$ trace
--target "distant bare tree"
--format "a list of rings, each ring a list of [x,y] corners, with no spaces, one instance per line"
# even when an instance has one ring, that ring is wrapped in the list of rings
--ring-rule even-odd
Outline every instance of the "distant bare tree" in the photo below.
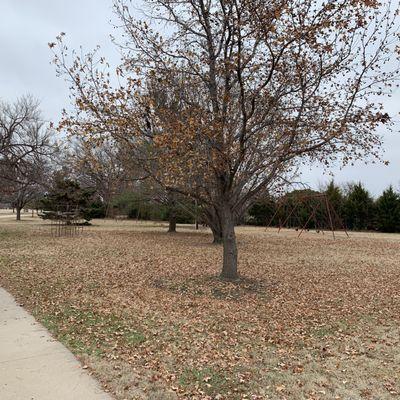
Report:
[[[0,159],[7,157],[15,162],[32,153],[48,155],[48,135],[44,134],[40,135],[34,133],[42,130],[44,125],[39,106],[39,102],[31,96],[25,96],[12,103],[7,103],[0,100]]]
[[[51,128],[47,127],[41,116],[38,102],[29,96],[17,100],[14,104],[0,103],[0,194],[9,200],[17,212],[16,219],[21,220],[21,209],[44,192],[46,184],[51,168],[51,157],[59,150],[52,139],[54,133]]]
[[[1,194],[12,206],[16,211],[16,217],[17,221],[21,220],[21,210],[30,203],[39,198],[44,193],[47,174],[47,166],[45,160],[24,160],[20,160],[17,165],[8,164],[6,168],[2,166],[1,170],[0,182],[2,186]]]
[[[131,164],[119,145],[111,140],[103,141],[95,145],[90,141],[80,138],[76,138],[71,144],[71,148],[67,151],[65,163],[70,166],[72,174],[82,187],[87,187],[95,189],[106,206],[106,215],[110,217],[111,209],[111,204],[116,195],[121,194],[131,183]]]

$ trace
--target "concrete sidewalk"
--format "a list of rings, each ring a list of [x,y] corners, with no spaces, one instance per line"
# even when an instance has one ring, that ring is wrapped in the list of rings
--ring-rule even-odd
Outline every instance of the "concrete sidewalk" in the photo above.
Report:
[[[98,384],[81,366],[69,350],[60,343],[54,340],[46,330],[30,315],[15,303],[14,299],[4,290],[0,288],[0,400],[111,400],[110,396],[101,390]]]

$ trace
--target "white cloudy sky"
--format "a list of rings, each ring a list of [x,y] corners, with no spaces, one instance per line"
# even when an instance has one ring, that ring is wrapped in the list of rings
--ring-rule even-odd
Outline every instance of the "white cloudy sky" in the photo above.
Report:
[[[110,20],[112,19],[111,0],[0,0],[0,100],[11,101],[24,94],[29,93],[40,99],[43,112],[47,119],[57,121],[62,108],[68,107],[69,102],[67,85],[55,75],[54,66],[50,64],[51,56],[47,43],[53,41],[60,32],[66,32],[68,47],[77,49],[81,44],[85,52],[93,49],[97,44],[101,45],[103,54],[116,63],[119,56],[109,40],[109,35],[113,30]],[[385,159],[390,162],[389,166],[360,164],[342,169],[336,167],[331,171],[338,183],[361,180],[373,194],[377,195],[391,183],[400,190],[400,133],[388,134],[382,131],[384,138]],[[317,165],[303,170],[302,181],[314,187],[330,179]],[[400,91],[397,91],[391,101],[386,103],[388,110],[398,122],[400,107]],[[396,131],[400,130],[400,123],[396,124]]]

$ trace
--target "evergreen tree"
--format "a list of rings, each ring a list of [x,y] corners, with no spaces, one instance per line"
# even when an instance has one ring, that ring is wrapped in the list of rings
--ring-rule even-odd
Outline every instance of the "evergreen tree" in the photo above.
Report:
[[[343,214],[344,198],[341,188],[335,184],[334,180],[332,179],[326,187],[325,192],[331,207],[340,218],[343,218]]]
[[[264,226],[270,222],[276,210],[276,206],[274,198],[268,196],[268,197],[261,199],[251,206],[248,212],[249,216],[249,223],[260,226]],[[272,225],[277,224],[277,221],[272,221]]]
[[[317,196],[321,193],[310,189],[297,189],[288,193],[284,196],[286,203],[283,209],[283,215],[279,215],[282,221],[288,220],[286,226],[294,228],[301,228],[307,224],[306,228],[312,229],[321,227],[321,200]]]
[[[73,212],[78,211],[81,217],[88,221],[94,217],[104,217],[104,207],[97,197],[94,189],[88,188],[82,188],[79,183],[65,176],[61,173],[56,173],[51,186],[47,193],[40,202],[40,208],[46,211],[55,212]],[[42,218],[46,218],[47,214],[42,214]],[[50,216],[53,214],[48,214]]]
[[[361,182],[351,185],[347,194],[344,205],[344,211],[346,224],[350,229],[361,230],[374,229],[375,225],[374,220],[374,201],[370,194],[363,186]]]
[[[391,185],[378,199],[376,203],[376,217],[377,227],[380,231],[387,232],[400,232],[400,195],[394,191]]]

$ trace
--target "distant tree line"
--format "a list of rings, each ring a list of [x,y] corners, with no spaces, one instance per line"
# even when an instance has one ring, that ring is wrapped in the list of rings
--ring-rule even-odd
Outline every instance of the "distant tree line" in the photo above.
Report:
[[[400,194],[390,186],[375,200],[361,182],[353,183],[340,187],[332,180],[323,190],[317,191],[309,189],[299,190],[294,190],[279,196],[267,196],[259,199],[251,208],[241,223],[262,226],[270,225],[275,226],[284,225],[291,228],[323,229],[329,230],[332,226],[336,229],[361,230],[372,230],[386,232],[400,232]],[[58,172],[55,176],[50,191],[39,200],[39,208],[53,210],[61,204],[68,204],[72,207],[79,207],[82,211],[82,216],[86,219],[122,216],[130,219],[170,221],[173,212],[175,223],[195,223],[198,211],[194,203],[185,198],[175,199],[174,208],[165,200],[156,196],[157,192],[142,183],[133,188],[126,189],[114,197],[108,206],[95,188],[82,187],[79,183]],[[330,206],[328,212],[326,200]]]
[[[0,202],[15,208],[17,221],[21,218],[21,209],[27,208],[54,212],[63,208],[79,210],[80,216],[87,221],[96,218],[123,216],[132,219],[169,221],[169,232],[175,232],[177,223],[205,223],[212,229],[215,243],[221,239],[221,227],[210,223],[211,219],[206,209],[193,198],[166,189],[147,178],[143,170],[132,162],[124,147],[111,140],[103,141],[101,147],[81,138],[61,145],[56,142],[54,130],[46,125],[41,115],[38,102],[33,97],[25,96],[12,103],[0,103]],[[326,187],[319,191],[307,189],[293,191],[277,196],[261,194],[238,222],[264,226],[268,225],[277,226],[282,225],[293,228],[326,229],[330,228],[356,230],[375,230],[385,232],[400,232],[400,195],[391,185],[375,200],[361,182],[339,186],[332,180]]]
[[[221,234],[221,227],[210,224],[205,209],[192,198],[165,189],[148,179],[143,179],[145,175],[142,170],[130,162],[124,148],[111,141],[106,141],[100,146],[95,146],[83,139],[76,139],[71,143],[57,144],[54,138],[55,134],[51,127],[46,127],[41,116],[38,102],[27,95],[12,104],[0,103],[0,202],[15,208],[17,221],[21,218],[21,210],[25,208],[54,211],[64,208],[79,210],[80,216],[88,221],[94,218],[100,218],[121,216],[132,219],[169,221],[169,232],[175,232],[177,223],[192,223],[199,222],[210,226],[216,243]],[[385,232],[400,232],[400,195],[391,185],[375,200],[361,182],[339,187],[333,180],[319,192],[309,189],[293,190],[282,195],[261,195],[238,222],[263,226],[269,225],[276,226],[282,225],[293,228],[330,229],[333,225],[335,229],[364,230],[375,230]],[[327,209],[326,198],[329,204]]]
[[[391,185],[375,200],[361,182],[349,184],[344,187],[340,187],[332,180],[324,189],[318,192],[309,189],[293,191],[277,197],[270,196],[260,199],[249,209],[246,223],[263,226],[269,225],[276,226],[283,225],[294,228],[300,228],[306,225],[311,229],[331,229],[331,219],[334,229],[365,230],[372,230],[386,232],[400,232],[400,193],[395,191]],[[318,194],[325,194],[329,205],[328,211],[325,198]]]

